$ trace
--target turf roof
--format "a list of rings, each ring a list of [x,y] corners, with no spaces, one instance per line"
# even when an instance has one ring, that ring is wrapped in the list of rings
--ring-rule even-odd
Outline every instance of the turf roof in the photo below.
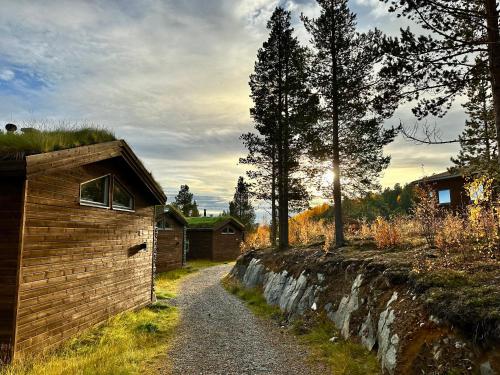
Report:
[[[189,217],[185,219],[188,221],[188,226],[191,228],[200,228],[198,229],[204,228],[211,229],[216,227],[226,221],[231,219],[239,223],[237,220],[230,216],[220,216],[216,217]]]
[[[94,127],[81,127],[67,128],[61,127],[47,130],[42,130],[30,129],[20,132],[0,132],[0,155],[7,158],[14,157],[21,155],[31,155],[72,148],[76,147],[112,141],[116,140],[113,133],[105,129]]]

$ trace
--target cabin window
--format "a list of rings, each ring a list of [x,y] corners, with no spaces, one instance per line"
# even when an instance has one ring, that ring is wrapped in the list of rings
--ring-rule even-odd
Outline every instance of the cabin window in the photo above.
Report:
[[[80,203],[85,205],[89,205],[103,207],[109,207],[109,183],[110,177],[108,175],[82,183],[80,189]]]
[[[450,204],[451,202],[451,194],[450,189],[445,189],[443,190],[439,190],[438,193],[438,198],[439,204],[443,205],[446,204]]]
[[[134,199],[132,195],[126,189],[116,178],[114,178],[113,191],[113,209],[124,210],[134,210]]]
[[[222,234],[235,234],[235,231],[230,227],[226,227],[222,230]]]
[[[158,220],[157,220],[156,224],[156,228],[160,230],[168,230],[172,229],[168,221],[167,221],[164,217]]]

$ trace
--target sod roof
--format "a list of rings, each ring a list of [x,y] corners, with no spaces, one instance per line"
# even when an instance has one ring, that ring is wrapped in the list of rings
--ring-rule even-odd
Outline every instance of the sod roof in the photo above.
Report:
[[[192,217],[186,218],[189,228],[196,229],[215,229],[223,225],[228,222],[232,221],[236,226],[240,227],[240,229],[244,229],[244,225],[233,217],[229,216],[221,216],[217,217]]]
[[[107,130],[95,127],[83,127],[65,128],[61,127],[47,130],[39,130],[32,128],[22,129],[22,131],[12,132],[4,132],[0,131],[0,158],[5,159],[19,159],[25,156],[44,153],[100,143],[112,141],[116,140],[114,134]]]

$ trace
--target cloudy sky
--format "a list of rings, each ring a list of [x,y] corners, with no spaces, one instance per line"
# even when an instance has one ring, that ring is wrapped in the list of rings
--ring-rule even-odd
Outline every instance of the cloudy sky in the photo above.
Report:
[[[248,77],[252,70],[257,50],[266,38],[266,22],[275,6],[279,3],[293,11],[296,30],[302,41],[307,42],[308,38],[298,18],[301,12],[314,16],[318,11],[314,0],[214,0],[44,1],[0,0],[0,120],[18,122],[36,120],[92,122],[112,129],[118,137],[126,139],[170,196],[175,195],[180,184],[188,184],[202,207],[216,213],[225,208],[232,195],[237,177],[244,173],[244,167],[238,165],[238,158],[245,153],[238,138],[240,134],[251,129]],[[384,186],[407,182],[428,174],[441,171],[449,165],[449,158],[456,153],[456,146],[418,146],[399,138],[384,151],[392,156],[392,164],[381,179]],[[396,32],[402,21],[388,14],[379,0],[351,0],[351,7],[358,15],[360,30],[378,27],[389,33]],[[463,127],[463,114],[458,104],[446,118],[436,121],[443,128],[443,138],[456,136]],[[401,108],[386,126],[415,122],[407,108]]]

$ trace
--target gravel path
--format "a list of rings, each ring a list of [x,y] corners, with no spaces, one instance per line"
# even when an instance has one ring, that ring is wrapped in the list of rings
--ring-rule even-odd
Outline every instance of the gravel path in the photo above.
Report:
[[[220,284],[220,279],[231,270],[231,265],[222,265],[201,270],[182,281],[176,303],[180,309],[181,319],[177,337],[169,353],[172,363],[171,373],[175,375],[230,375],[271,374],[275,375],[312,374],[325,374],[324,368],[314,368],[307,359],[307,351],[297,343],[294,337],[282,331],[272,322],[255,317],[239,299],[227,292]]]

